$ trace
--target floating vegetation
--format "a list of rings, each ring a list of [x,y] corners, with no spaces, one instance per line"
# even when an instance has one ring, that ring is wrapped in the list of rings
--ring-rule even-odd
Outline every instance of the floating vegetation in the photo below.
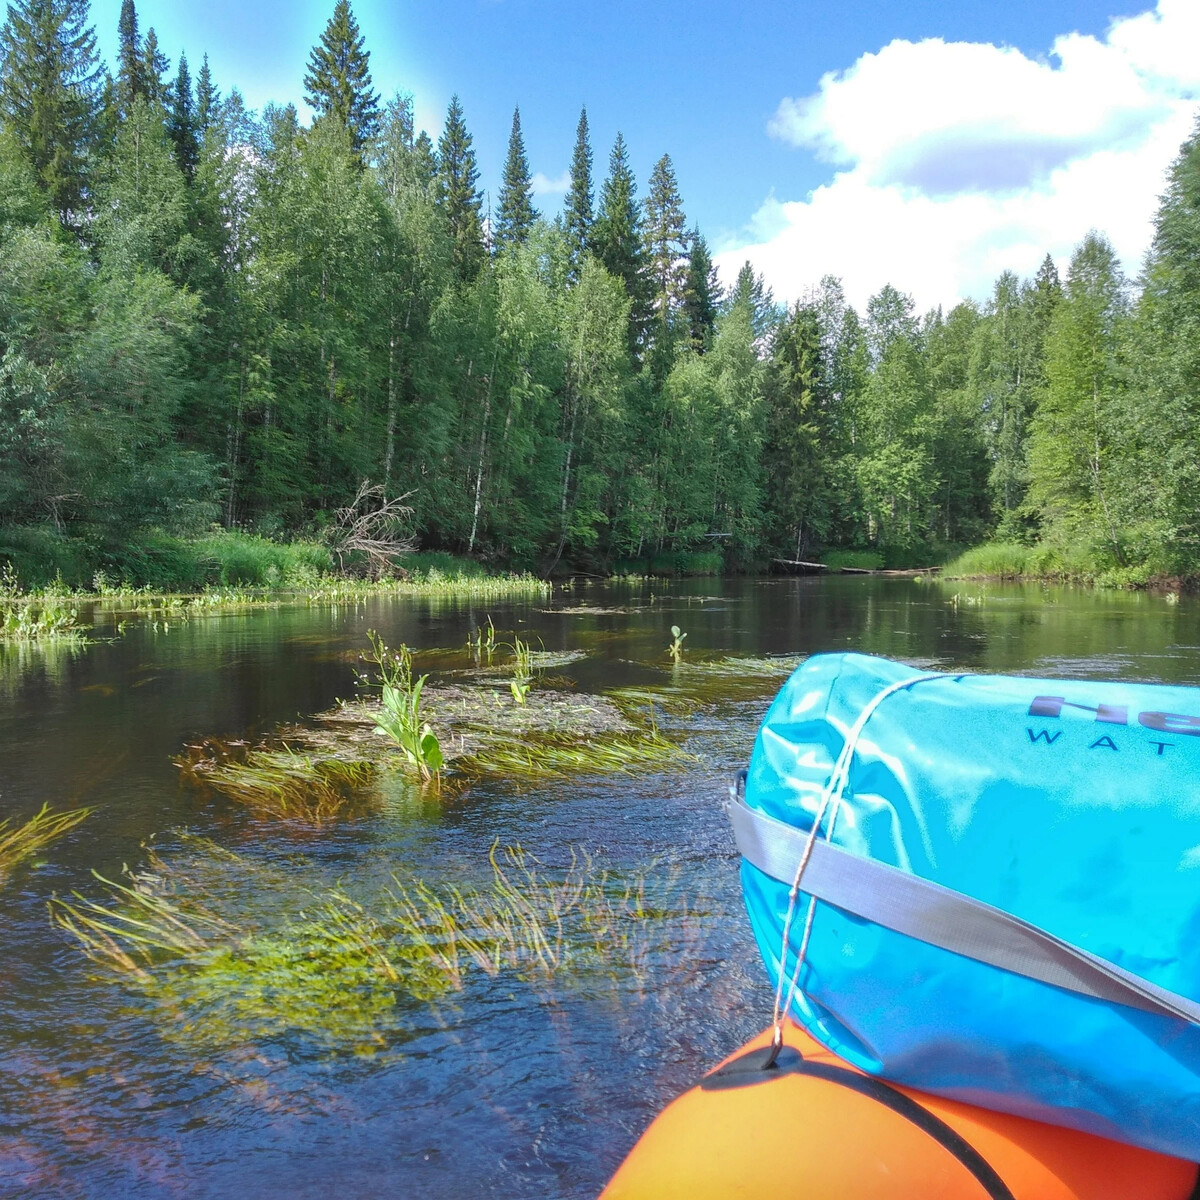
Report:
[[[93,809],[83,807],[61,812],[53,812],[48,805],[44,805],[39,811],[21,824],[13,826],[10,819],[0,820],[0,887],[5,884],[13,869],[46,847],[86,818]]]
[[[670,666],[670,683],[612,689],[604,693],[632,720],[657,706],[660,711],[687,717],[701,708],[732,700],[754,699],[774,693],[784,679],[790,676],[803,659],[799,656],[771,657],[730,656],[707,660],[688,659]]]
[[[489,744],[457,760],[456,769],[468,776],[500,775],[512,778],[564,778],[576,775],[629,774],[696,764],[697,758],[655,731],[647,733],[611,734],[583,739],[568,735],[545,734],[519,742]]]
[[[597,977],[641,983],[656,929],[663,943],[675,942],[666,926],[692,920],[674,873],[656,868],[619,875],[574,848],[566,865],[553,869],[519,846],[491,846],[482,884],[440,884],[396,875],[365,897],[355,897],[339,886],[301,893],[277,873],[203,839],[186,838],[182,861],[170,864],[151,851],[148,868],[119,882],[95,876],[108,893],[101,901],[77,893],[50,901],[51,918],[73,937],[104,977],[118,979],[151,1004],[164,1036],[208,1052],[286,1036],[328,1051],[359,1053],[376,1051],[394,1039],[411,1004],[428,1004],[467,986],[474,970],[492,978],[505,972],[539,986]]]
[[[363,802],[362,791],[374,777],[374,767],[369,761],[300,754],[286,746],[280,749],[250,748],[244,743],[208,739],[187,747],[185,753],[173,760],[190,782],[213,789],[249,808],[259,815],[319,828],[353,813]]]
[[[688,661],[687,670],[713,676],[744,678],[782,679],[791,675],[803,660],[803,656],[762,657],[746,656],[729,656],[705,661]]]

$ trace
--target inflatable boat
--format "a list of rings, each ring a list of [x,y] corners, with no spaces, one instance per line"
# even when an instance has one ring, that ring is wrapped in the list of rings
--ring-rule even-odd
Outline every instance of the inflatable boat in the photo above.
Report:
[[[762,1069],[773,1038],[768,1028],[672,1103],[651,1124],[604,1191],[600,1200],[967,1200],[1200,1200],[1200,1173],[1196,1164],[1080,1132],[972,1106],[880,1081],[837,1058],[791,1021],[784,1026],[784,1045],[772,1069]]]
[[[774,993],[773,1025],[678,1099],[652,1124],[604,1193],[605,1200],[763,1195],[821,1200],[909,1196],[968,1200],[1200,1200],[1200,688],[947,674],[854,654],[813,656],[789,679],[767,713],[730,805],[747,911]]]

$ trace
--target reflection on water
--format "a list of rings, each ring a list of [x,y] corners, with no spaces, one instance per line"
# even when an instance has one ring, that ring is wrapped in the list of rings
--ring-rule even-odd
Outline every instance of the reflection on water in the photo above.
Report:
[[[657,1108],[767,1020],[771,1001],[741,913],[734,854],[719,811],[728,773],[743,762],[781,668],[754,660],[850,648],[946,668],[1200,683],[1200,609],[1149,595],[854,578],[589,585],[520,604],[434,598],[381,600],[350,607],[284,607],[196,618],[164,627],[98,612],[93,644],[0,648],[0,819],[85,802],[99,811],[0,891],[7,952],[0,958],[0,1194],[141,1197],[275,1195],[582,1197],[594,1194]],[[203,885],[227,915],[275,919],[310,910],[314,893],[366,897],[395,877],[466,888],[487,886],[492,840],[521,844],[561,870],[582,845],[617,872],[670,876],[687,893],[686,918],[673,909],[632,970],[590,968],[569,979],[535,971],[474,969],[437,999],[401,997],[371,1038],[346,1047],[312,1036],[309,989],[278,996],[278,1019],[220,1038],[187,1008],[172,1009],[92,966],[46,914],[51,894],[105,897],[91,870],[115,880],[160,861],[182,870],[200,837],[238,855],[239,868]],[[201,737],[254,738],[353,695],[355,662],[369,628],[427,652],[419,667],[436,673],[466,665],[468,636],[490,616],[501,636],[532,638],[579,693],[622,689],[628,703],[658,697],[658,718],[702,759],[687,771],[651,777],[481,783],[440,799],[391,779],[363,818],[304,835],[259,821],[233,803],[180,786],[172,757]],[[673,623],[689,634],[679,668],[665,654]]]

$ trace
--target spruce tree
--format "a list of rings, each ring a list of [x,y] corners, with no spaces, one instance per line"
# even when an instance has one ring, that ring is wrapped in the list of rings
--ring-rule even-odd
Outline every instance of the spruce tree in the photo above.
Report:
[[[436,184],[438,176],[438,166],[436,153],[432,140],[426,131],[422,130],[413,144],[413,164],[414,176],[426,187]]]
[[[7,19],[0,33],[0,125],[15,142],[65,225],[81,225],[88,191],[87,164],[96,142],[101,115],[102,70],[97,56],[94,30],[87,24],[88,0],[15,0],[7,6]]]
[[[576,137],[570,171],[570,184],[564,203],[564,222],[572,281],[578,279],[581,268],[582,256],[589,242],[593,220],[592,153],[590,142],[586,108],[582,108],[577,126]]]
[[[524,243],[531,227],[538,215],[533,207],[531,197],[531,180],[521,127],[519,109],[515,107],[514,111],[502,186],[499,197],[499,211],[495,225],[494,238],[498,250]]]
[[[609,173],[602,187],[599,207],[592,231],[591,250],[610,274],[623,281],[630,303],[629,344],[631,355],[636,359],[647,332],[649,297],[643,266],[641,219],[636,196],[636,183],[629,165],[627,149],[622,136],[618,131],[609,159]]]
[[[701,352],[710,347],[715,334],[716,322],[720,304],[721,290],[714,264],[705,239],[695,228],[689,236],[691,247],[688,266],[684,310],[693,346]]]
[[[117,97],[122,115],[128,114],[134,98],[147,95],[141,40],[138,31],[138,23],[134,0],[123,0],[118,25],[118,58]]]
[[[339,0],[319,42],[311,51],[304,81],[306,103],[320,116],[332,114],[349,130],[354,148],[361,154],[367,142],[376,135],[380,120],[379,95],[373,90],[369,64],[370,54],[364,47],[364,39],[347,0]]]
[[[761,341],[774,331],[785,314],[781,310],[763,276],[755,272],[751,263],[747,260],[740,270],[734,286],[727,299],[725,307],[727,312],[739,304],[746,304],[751,312],[756,343]]]
[[[171,90],[170,107],[167,123],[167,131],[174,144],[177,162],[187,181],[192,183],[199,158],[199,147],[191,81],[186,56],[181,54],[176,80]]]
[[[682,306],[686,290],[687,276],[685,219],[674,170],[669,155],[664,154],[656,164],[651,176],[645,207],[644,239],[646,258],[652,286],[654,310],[660,319],[665,319]]]
[[[197,79],[196,94],[196,126],[201,135],[215,122],[220,104],[220,93],[213,82],[207,56],[205,53]]]
[[[146,98],[150,103],[164,107],[168,104],[170,87],[165,78],[170,68],[169,59],[160,51],[155,30],[152,26],[147,32],[143,48],[143,62],[142,66]]]
[[[460,279],[470,280],[477,274],[484,257],[482,230],[482,197],[476,186],[479,174],[471,135],[466,129],[462,107],[456,93],[449,104],[445,126],[438,144],[437,171],[439,197],[448,221],[453,243],[453,261]]]

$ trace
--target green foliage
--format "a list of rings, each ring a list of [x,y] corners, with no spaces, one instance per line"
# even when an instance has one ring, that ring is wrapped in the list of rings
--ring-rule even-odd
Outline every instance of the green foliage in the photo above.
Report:
[[[885,567],[885,557],[879,552],[865,549],[848,548],[822,552],[819,560],[832,569],[849,568],[863,570],[879,570]]]
[[[620,134],[595,197],[587,113],[579,115],[564,214],[552,224],[537,219],[519,114],[514,111],[503,183],[486,237],[478,160],[456,96],[435,149],[403,94],[382,107],[371,83],[369,52],[347,0],[338,0],[304,76],[312,126],[291,105],[249,113],[235,87],[222,98],[205,60],[194,83],[184,54],[172,79],[152,28],[141,35],[134,0],[121,3],[115,75],[103,75],[84,0],[15,0],[0,36],[0,554],[27,581],[85,585],[94,573],[151,588],[303,588],[317,600],[362,596],[359,583],[328,580],[319,554],[282,548],[319,541],[368,478],[411,507],[416,542],[456,565],[410,564],[410,585],[434,591],[517,588],[536,595],[550,573],[753,569],[771,557],[800,558],[852,546],[891,564],[927,564],[978,541],[1042,545],[1056,571],[1127,580],[1200,572],[1200,231],[1200,151],[1191,137],[1171,171],[1140,296],[1133,296],[1101,234],[1087,237],[1062,284],[1048,255],[1033,280],[1002,273],[986,302],[918,316],[909,297],[889,284],[856,313],[833,276],[786,312],[749,261],[722,298],[703,233],[688,229],[670,156],[655,163],[643,208]],[[468,584],[461,556],[529,573],[519,582]]]

